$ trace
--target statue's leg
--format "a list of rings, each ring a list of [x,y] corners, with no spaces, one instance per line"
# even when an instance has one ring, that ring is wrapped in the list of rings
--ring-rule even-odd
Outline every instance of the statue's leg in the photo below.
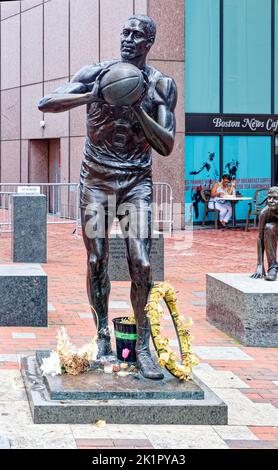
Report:
[[[87,252],[87,292],[94,320],[97,328],[98,340],[98,349],[99,347],[98,357],[111,354],[111,341],[108,326],[108,304],[110,289],[110,282],[108,274],[108,257],[109,253],[108,234],[112,222],[106,213],[103,217],[104,211],[102,206],[100,211],[88,209],[89,205],[87,208],[81,208],[82,233],[84,242]]]
[[[276,250],[277,252],[278,225],[271,223],[266,223],[264,230],[264,245],[268,263],[268,269],[267,274],[265,277],[266,280],[272,281],[276,280],[277,276],[277,272],[278,268]]]
[[[130,218],[127,224],[127,217],[119,218],[121,226],[125,239],[127,251],[127,257],[131,281],[131,301],[136,321],[138,338],[136,342],[136,348],[137,364],[141,373],[145,378],[154,379],[162,379],[164,376],[160,367],[152,359],[149,347],[150,333],[150,329],[149,320],[144,309],[148,301],[148,296],[152,286],[152,282],[150,262],[151,236],[151,215],[149,202],[145,202],[143,210],[140,209],[142,201],[136,201],[129,199],[129,203],[134,204],[130,211],[134,210],[136,214],[134,223],[134,217],[130,214]],[[146,212],[146,205],[148,208]]]

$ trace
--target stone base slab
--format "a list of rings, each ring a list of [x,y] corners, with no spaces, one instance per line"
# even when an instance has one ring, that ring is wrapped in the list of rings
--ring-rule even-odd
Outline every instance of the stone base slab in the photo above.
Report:
[[[206,281],[206,316],[208,321],[217,327],[238,340],[243,344],[247,346],[268,347],[278,347],[278,281],[266,281],[263,279],[256,279],[250,278],[251,274],[233,273],[208,273]]]
[[[114,373],[108,374],[103,372],[102,368],[98,367],[87,372],[75,376],[64,374],[54,377],[47,375],[43,379],[52,400],[86,400],[99,399],[103,400],[116,399],[192,399],[197,400],[204,399],[204,393],[199,386],[192,381],[188,382],[180,382],[165,370],[164,379],[159,381],[159,387],[156,381],[145,379],[141,374],[137,373],[122,377]],[[36,358],[39,365],[41,364],[43,358],[49,357],[51,351],[36,351]]]
[[[138,387],[135,394],[136,398],[125,398],[118,393],[109,399],[104,395],[105,399],[100,397],[96,399],[70,399],[68,394],[66,399],[51,399],[51,391],[45,379],[41,374],[37,360],[35,356],[28,356],[22,359],[22,374],[26,389],[34,423],[88,424],[104,419],[109,424],[156,424],[223,425],[227,424],[227,407],[225,403],[197,378],[189,384],[177,381],[176,389],[180,386],[183,391],[187,389],[192,394],[192,390],[200,390],[199,397],[191,398],[178,398],[140,398],[144,396],[142,388]],[[140,381],[148,383],[153,392],[156,388],[157,397],[161,391],[161,381],[152,381],[139,377]],[[127,386],[120,391],[121,394],[129,388],[130,376],[126,376]],[[86,376],[94,371],[84,374],[82,380],[86,381]],[[76,390],[74,376],[72,382]],[[102,377],[107,380],[105,373]],[[113,380],[111,375],[108,380]],[[54,378],[60,380],[59,376]],[[205,397],[200,399],[200,395]]]

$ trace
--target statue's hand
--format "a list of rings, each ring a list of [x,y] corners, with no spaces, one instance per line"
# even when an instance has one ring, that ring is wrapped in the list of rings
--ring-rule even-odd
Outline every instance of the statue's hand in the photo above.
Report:
[[[264,267],[263,265],[258,265],[256,270],[255,273],[253,273],[250,277],[254,279],[259,279],[264,277],[265,276],[265,272]]]
[[[94,102],[101,102],[105,101],[100,88],[100,84],[101,78],[111,69],[107,68],[103,68],[93,83],[91,83],[91,87],[92,87],[91,91],[87,93],[89,103]]]
[[[148,94],[149,84],[149,80],[146,72],[142,71],[143,78],[144,80],[143,85],[143,90],[139,98],[136,102],[131,105],[131,107],[140,107],[140,106],[142,102],[146,97]]]

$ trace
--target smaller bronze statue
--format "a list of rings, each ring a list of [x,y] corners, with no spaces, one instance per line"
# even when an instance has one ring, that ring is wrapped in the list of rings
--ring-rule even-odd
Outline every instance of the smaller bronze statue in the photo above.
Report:
[[[276,252],[277,248],[278,230],[278,186],[274,186],[269,189],[267,196],[267,205],[261,212],[259,219],[259,234],[257,244],[257,268],[255,273],[251,277],[256,279],[265,277],[264,278],[269,281],[275,281],[277,277],[278,266]],[[265,250],[268,263],[268,269],[267,274],[265,273],[264,264],[264,252]]]

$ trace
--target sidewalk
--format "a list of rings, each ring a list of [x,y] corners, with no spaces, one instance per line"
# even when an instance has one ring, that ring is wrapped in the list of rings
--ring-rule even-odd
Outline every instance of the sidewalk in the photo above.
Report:
[[[48,274],[49,296],[49,328],[28,328],[0,327],[0,448],[9,445],[13,448],[179,448],[278,448],[278,348],[266,348],[244,347],[205,321],[205,272],[252,272],[256,265],[256,231],[252,230],[248,233],[241,231],[223,230],[195,231],[192,249],[182,250],[184,232],[178,234],[179,242],[165,240],[165,279],[173,285],[178,293],[180,310],[186,317],[191,316],[194,322],[191,331],[194,337],[193,345],[202,362],[194,371],[206,383],[229,405],[229,426],[108,425],[102,429],[94,425],[33,425],[19,369],[20,354],[31,353],[37,349],[53,349],[56,345],[56,330],[64,325],[75,344],[81,345],[88,341],[95,331],[87,300],[85,279],[86,269],[86,257],[82,239],[74,237],[70,226],[48,226],[48,263],[42,266]],[[131,312],[129,297],[129,282],[112,283],[110,303],[110,318]],[[0,239],[0,264],[11,263],[10,252],[11,241],[9,234],[1,234]],[[164,330],[175,341],[175,337],[170,318],[165,315]]]

